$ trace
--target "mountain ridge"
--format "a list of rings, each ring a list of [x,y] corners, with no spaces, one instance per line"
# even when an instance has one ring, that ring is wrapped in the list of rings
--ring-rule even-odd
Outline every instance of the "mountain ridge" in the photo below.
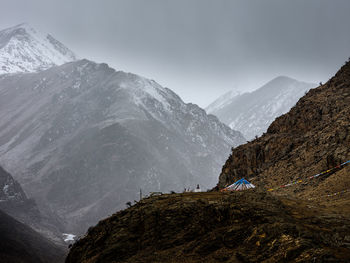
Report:
[[[142,199],[130,208],[120,211],[101,221],[89,230],[85,236],[72,246],[65,263],[125,262],[264,262],[348,262],[350,258],[350,209],[350,194],[343,189],[350,189],[349,165],[338,166],[350,159],[350,62],[347,62],[327,83],[309,91],[289,112],[277,118],[269,127],[266,133],[252,141],[234,148],[222,169],[216,189],[207,193],[194,193],[170,194]],[[253,182],[256,188],[244,191],[223,192],[218,191],[243,177]]]
[[[6,263],[60,263],[64,261],[65,252],[62,248],[57,246],[53,243],[36,232],[28,226],[18,221],[0,210],[0,252],[1,262]]]
[[[186,104],[172,90],[163,88],[155,82],[133,74],[114,70],[106,64],[98,64],[85,59],[53,67],[43,72],[0,76],[0,160],[6,169],[11,172],[29,194],[38,200],[40,209],[57,211],[70,230],[84,231],[86,227],[96,222],[100,215],[106,216],[117,207],[122,208],[127,201],[138,199],[140,187],[144,193],[155,191],[181,191],[185,188],[194,187],[199,183],[203,189],[214,187],[222,163],[232,147],[246,141],[240,133],[232,130],[213,116],[207,115],[204,110],[194,104]],[[45,207],[45,203],[50,203],[50,207]],[[81,219],[87,221],[83,225]]]
[[[213,106],[208,106],[207,110],[209,109],[208,113],[216,115],[222,121],[228,125],[233,129],[241,131],[248,140],[252,139],[263,134],[274,119],[290,110],[291,107],[311,88],[317,86],[314,84],[298,81],[292,78],[284,76],[279,76],[270,81],[258,89],[254,91],[240,94],[231,98],[226,98],[226,101],[223,107],[214,108]]]
[[[54,215],[49,215],[43,216],[34,199],[28,199],[20,184],[6,171],[0,166],[0,209],[11,217],[30,227],[56,244],[61,247],[65,245],[62,238],[62,229],[63,227]]]
[[[307,177],[332,168],[350,159],[349,147],[350,143],[349,118],[350,106],[350,64],[348,61],[328,82],[310,91],[287,113],[277,118],[269,127],[265,134],[251,142],[234,149],[225,164],[220,175],[218,186],[220,189],[240,177],[253,178],[255,183],[265,188],[269,187],[273,188],[296,180],[305,180]],[[323,195],[332,191],[337,192],[343,190],[350,183],[345,175],[350,168],[346,167],[342,170],[336,172],[333,176],[328,176],[321,180],[294,186],[290,189],[282,189],[287,193],[296,192],[298,196],[305,198]],[[342,181],[341,185],[335,182]],[[330,190],[327,190],[327,183]]]
[[[22,23],[13,27],[1,30],[0,33],[0,74],[4,74],[24,72],[34,72],[46,69],[56,65],[61,65],[68,62],[77,60],[77,56],[60,42],[54,38],[49,34],[42,34],[26,23]]]
[[[95,226],[90,228],[84,237],[76,242],[72,247],[66,259],[66,263],[125,262],[310,262],[315,261],[325,262],[329,261],[346,262],[350,259],[350,237],[348,233],[350,222],[348,215],[340,215],[318,206],[301,200],[274,196],[267,192],[253,190],[228,193],[215,192],[201,193],[168,194],[144,199],[127,209],[120,211],[101,221]]]

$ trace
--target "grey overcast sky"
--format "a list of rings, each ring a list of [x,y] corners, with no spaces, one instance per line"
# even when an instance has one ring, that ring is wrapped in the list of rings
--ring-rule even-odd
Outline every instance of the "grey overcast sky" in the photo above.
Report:
[[[328,80],[350,56],[350,0],[344,0],[7,0],[0,0],[0,28],[6,28],[26,21],[39,31],[50,33],[83,58],[87,58],[99,62],[105,62],[116,69],[135,73],[152,79],[176,92],[187,102],[192,102],[204,107],[224,93],[233,89],[244,91],[256,89],[276,76],[284,75],[305,81],[317,83]]]

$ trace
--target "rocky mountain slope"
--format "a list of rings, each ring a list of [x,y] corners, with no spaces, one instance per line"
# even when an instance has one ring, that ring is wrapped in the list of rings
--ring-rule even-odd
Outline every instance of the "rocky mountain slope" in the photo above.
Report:
[[[206,114],[204,110],[193,104],[186,104],[172,91],[159,85],[155,82],[130,73],[118,72],[104,64],[97,64],[87,60],[80,60],[37,73],[0,76],[0,161],[19,181],[29,196],[36,199],[40,208],[46,211],[56,211],[66,222],[69,231],[85,231],[87,227],[116,209],[124,207],[127,201],[138,200],[140,188],[147,194],[152,191],[183,191],[184,187],[194,187],[199,183],[203,190],[214,186],[223,162],[227,157],[232,146],[236,146],[245,141],[242,135],[223,124],[214,116]]]
[[[54,215],[47,215],[46,217],[42,215],[33,199],[28,199],[22,188],[18,182],[14,180],[12,176],[1,167],[0,168],[0,209],[17,220],[32,228],[39,233],[48,238],[60,246],[64,245],[62,237],[62,231],[63,227]]]
[[[59,65],[76,60],[75,54],[57,40],[48,34],[42,34],[27,24],[22,24],[0,31],[0,74],[23,72],[33,72],[50,68],[55,65]]]
[[[286,77],[281,76],[274,79],[255,91],[248,93],[239,94],[235,96],[226,95],[226,96],[215,101],[205,109],[207,112],[216,116],[222,121],[232,128],[241,132],[249,140],[264,133],[275,118],[289,111],[306,92],[317,85],[314,84],[302,82]]]
[[[301,201],[275,197],[266,192],[244,191],[246,192],[226,193],[215,192],[207,193],[195,193],[167,195],[145,199],[129,209],[119,212],[108,218],[89,230],[85,237],[74,244],[67,258],[65,263],[126,262],[350,262],[350,220],[347,218]]]
[[[308,198],[322,196],[328,193],[341,191],[350,187],[349,167],[336,171],[331,175],[327,174],[311,180],[309,177],[334,167],[350,159],[350,62],[347,62],[328,82],[323,85],[311,90],[303,97],[298,102],[288,113],[276,119],[270,126],[266,134],[251,142],[234,149],[223,167],[219,180],[218,187],[221,188],[242,177],[253,180],[254,184],[267,189],[281,186],[291,182],[302,180],[299,184],[277,190],[280,194],[291,193]]]
[[[67,263],[80,262],[268,262],[350,262],[350,256],[350,168],[350,164],[338,165],[350,159],[350,62],[347,62],[327,84],[311,90],[286,114],[276,119],[270,126],[266,134],[251,142],[233,149],[222,170],[217,188],[218,190],[244,176],[258,186],[251,190],[239,192],[222,192],[175,194],[144,199],[131,208],[119,212],[100,222],[73,246],[66,260]],[[320,174],[324,170],[329,172]]]
[[[19,183],[13,179],[14,178],[1,167],[0,168],[0,205],[5,204],[3,203],[15,202],[17,203],[22,202],[26,202],[27,198]]]
[[[1,211],[0,212],[0,257],[2,263],[58,263],[64,261],[64,250],[58,247],[51,242],[40,235],[29,227],[18,221]]]

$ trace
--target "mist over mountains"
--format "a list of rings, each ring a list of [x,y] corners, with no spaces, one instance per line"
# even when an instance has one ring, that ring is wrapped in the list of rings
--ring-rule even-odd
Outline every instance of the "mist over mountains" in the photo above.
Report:
[[[309,200],[316,199],[317,201],[326,200],[327,194],[341,192],[345,193],[350,186],[349,174],[350,166],[341,164],[350,160],[350,62],[348,60],[330,80],[316,88],[312,89],[298,101],[296,105],[287,113],[277,118],[269,127],[264,135],[248,143],[235,148],[226,162],[220,175],[218,185],[221,188],[233,182],[239,178],[244,177],[249,179],[253,178],[256,185],[267,189],[275,189],[274,191]],[[335,203],[336,205],[348,207],[349,195],[341,195],[342,199]]]
[[[87,235],[74,244],[66,259],[66,263],[85,262],[197,262],[341,262],[345,263],[350,261],[350,177],[350,60],[326,83],[308,91],[289,112],[277,118],[270,126],[263,136],[233,149],[222,170],[216,189],[208,193],[190,193],[170,194],[146,198],[129,208],[114,214],[99,223],[88,231]],[[258,187],[249,190],[235,191],[226,191],[222,189],[244,176]]]
[[[232,91],[221,96],[204,110],[195,104],[185,102],[173,91],[152,80],[136,74],[117,70],[104,63],[97,63],[88,59],[80,59],[67,47],[50,35],[40,33],[26,23],[0,31],[0,244],[0,258],[6,262],[62,262],[67,239],[77,236],[66,262],[201,262],[205,259],[209,262],[238,262],[289,261],[308,262],[312,260],[348,262],[350,255],[350,236],[349,199],[346,195],[350,190],[350,181],[347,176],[350,144],[349,113],[350,62],[346,63],[327,83],[314,89],[315,84],[303,82],[284,76],[277,77],[253,92],[243,93]],[[253,182],[256,188],[238,193],[219,191],[243,177]],[[320,179],[309,182],[321,169],[326,171]],[[326,195],[339,197],[336,201],[322,198]]]
[[[285,76],[281,76],[272,80],[260,88],[254,91],[241,94],[234,92],[227,93],[209,105],[206,109],[207,112],[216,116],[223,122],[230,126],[233,129],[240,131],[249,140],[261,135],[265,132],[270,124],[279,116],[289,111],[306,92],[312,88],[316,87],[316,84],[302,82]]]
[[[194,188],[198,183],[204,190],[214,186],[222,164],[232,147],[239,145],[245,141],[241,133],[232,130],[212,115],[207,115],[204,110],[191,103],[186,104],[172,90],[162,87],[154,81],[129,73],[114,70],[106,64],[98,64],[88,60],[80,60],[35,73],[0,75],[0,161],[19,181],[29,196],[37,200],[40,209],[44,211],[54,211],[70,231],[84,232],[87,227],[112,212],[125,206],[125,202],[138,200],[140,189],[146,194],[153,191],[181,191],[185,188]]]

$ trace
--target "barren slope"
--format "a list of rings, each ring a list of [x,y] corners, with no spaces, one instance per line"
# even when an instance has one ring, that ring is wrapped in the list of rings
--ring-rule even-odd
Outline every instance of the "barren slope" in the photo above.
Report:
[[[218,184],[219,189],[242,177],[250,179],[258,186],[266,189],[280,187],[277,192],[283,194],[295,194],[308,198],[318,196],[322,197],[326,194],[336,192],[350,188],[349,166],[332,174],[320,176],[314,179],[307,179],[311,176],[334,167],[350,159],[350,63],[346,63],[333,78],[323,85],[315,89],[310,90],[287,114],[281,116],[272,123],[265,135],[251,142],[234,149],[223,167]],[[303,182],[283,189],[279,186],[301,180]]]
[[[145,199],[129,209],[120,212],[102,221],[95,227],[90,229],[86,236],[73,246],[67,258],[65,263],[126,262],[350,262],[350,220],[338,214],[332,213],[322,208],[313,207],[301,201],[284,198],[277,198],[266,192],[245,191],[247,192],[227,193],[214,192],[208,193],[193,193],[166,195]]]

